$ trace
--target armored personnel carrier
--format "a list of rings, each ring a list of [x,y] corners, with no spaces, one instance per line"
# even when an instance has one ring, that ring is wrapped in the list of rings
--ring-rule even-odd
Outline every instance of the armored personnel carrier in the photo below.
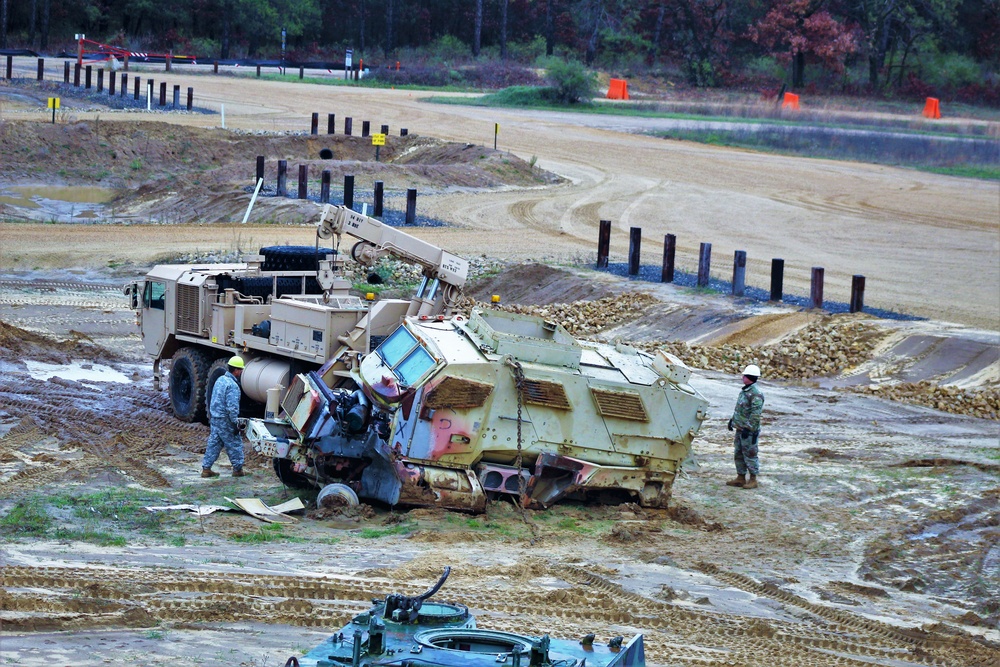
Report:
[[[376,666],[425,667],[645,667],[643,635],[637,635],[626,643],[621,636],[613,638],[606,645],[595,641],[593,634],[574,641],[478,629],[474,619],[464,605],[428,601],[441,587],[451,571],[447,568],[437,584],[422,595],[411,597],[391,593],[382,600],[374,600],[371,609],[354,617],[350,623],[300,658],[289,658],[285,667],[372,667]]]

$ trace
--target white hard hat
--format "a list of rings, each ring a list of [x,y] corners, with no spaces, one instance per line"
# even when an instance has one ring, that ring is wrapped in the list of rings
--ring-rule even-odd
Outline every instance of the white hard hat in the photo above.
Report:
[[[751,364],[746,366],[742,372],[742,375],[750,376],[758,378],[762,375],[760,369],[757,365]]]

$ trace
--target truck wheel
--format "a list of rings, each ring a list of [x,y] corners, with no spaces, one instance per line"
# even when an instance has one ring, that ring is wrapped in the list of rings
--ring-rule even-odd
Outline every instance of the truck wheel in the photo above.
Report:
[[[331,508],[342,507],[355,507],[359,505],[359,500],[355,491],[346,485],[341,483],[333,483],[323,487],[317,497],[317,507]]]
[[[203,421],[207,422],[205,407],[206,384],[210,358],[206,352],[193,347],[183,347],[174,354],[169,377],[169,394],[173,413],[177,419],[187,422]]]
[[[228,371],[228,357],[221,357],[212,362],[207,372],[206,379],[204,404],[205,414],[210,415],[211,396],[216,382],[221,377]]]
[[[302,474],[292,471],[292,463],[289,459],[273,458],[273,465],[276,475],[283,484],[291,488],[300,489],[307,489],[315,487],[310,477]]]

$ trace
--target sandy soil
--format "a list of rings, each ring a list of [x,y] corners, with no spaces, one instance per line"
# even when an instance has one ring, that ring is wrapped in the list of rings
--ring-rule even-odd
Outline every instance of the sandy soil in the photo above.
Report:
[[[44,505],[54,522],[37,536],[8,530],[0,552],[0,646],[5,660],[22,665],[78,664],[273,665],[311,648],[379,595],[422,591],[449,564],[454,573],[439,598],[469,605],[482,627],[565,637],[646,634],[649,665],[1000,665],[999,423],[837,390],[831,377],[763,383],[767,397],[761,489],[752,493],[724,486],[733,469],[725,420],[739,386],[731,374],[701,369],[692,382],[711,401],[710,415],[669,511],[567,504],[523,517],[502,503],[480,518],[430,510],[373,510],[356,518],[309,514],[293,526],[274,532],[246,515],[216,513],[200,520],[181,513],[147,515],[141,506],[188,502],[223,505],[225,497],[257,496],[274,503],[288,496],[262,460],[251,458],[252,478],[201,480],[197,475],[207,430],[171,419],[164,392],[157,393],[117,285],[156,258],[285,242],[312,243],[311,228],[267,225],[0,225],[0,270],[8,274],[0,295],[0,518]],[[228,126],[306,130],[310,107],[453,140],[487,143],[494,121],[501,123],[501,145],[569,179],[564,185],[436,195],[422,200],[421,211],[456,225],[414,232],[459,254],[563,259],[592,257],[598,219],[613,218],[621,231],[640,223],[651,245],[671,231],[692,266],[700,239],[748,251],[760,261],[784,255],[787,280],[804,291],[808,266],[826,263],[830,291],[842,288],[853,272],[869,276],[869,302],[980,327],[985,331],[930,322],[901,323],[894,344],[921,335],[964,341],[978,356],[964,359],[953,353],[888,360],[877,356],[842,372],[939,380],[967,373],[973,386],[994,383],[997,318],[997,185],[861,165],[770,157],[660,141],[574,125],[562,116],[431,106],[406,91],[359,91],[177,75],[177,83],[205,90],[208,104],[225,103]],[[744,303],[665,285],[644,285],[655,300],[636,320],[613,321],[598,336],[757,345],[781,339],[815,321],[818,314]],[[545,304],[633,292],[638,284],[603,274],[521,271],[501,282],[506,302]],[[216,125],[217,116],[178,116],[183,123]],[[240,211],[250,196],[240,189],[228,206]],[[614,252],[624,255],[626,233],[615,232]],[[64,366],[49,380],[38,362]],[[926,266],[935,265],[935,284],[925,280]]]

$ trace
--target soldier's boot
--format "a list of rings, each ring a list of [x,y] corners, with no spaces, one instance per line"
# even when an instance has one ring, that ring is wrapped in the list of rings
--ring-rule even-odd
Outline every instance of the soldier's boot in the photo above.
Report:
[[[727,481],[725,485],[736,487],[744,487],[746,483],[746,478],[745,474],[738,474],[736,478],[732,480]]]
[[[204,478],[211,478],[218,477],[219,473],[215,472],[210,468],[202,468],[201,477]]]
[[[242,466],[235,466],[232,471],[232,477],[241,477],[250,476],[250,473],[245,472]]]
[[[748,480],[742,487],[744,489],[753,489],[758,488],[757,476],[751,473]]]

